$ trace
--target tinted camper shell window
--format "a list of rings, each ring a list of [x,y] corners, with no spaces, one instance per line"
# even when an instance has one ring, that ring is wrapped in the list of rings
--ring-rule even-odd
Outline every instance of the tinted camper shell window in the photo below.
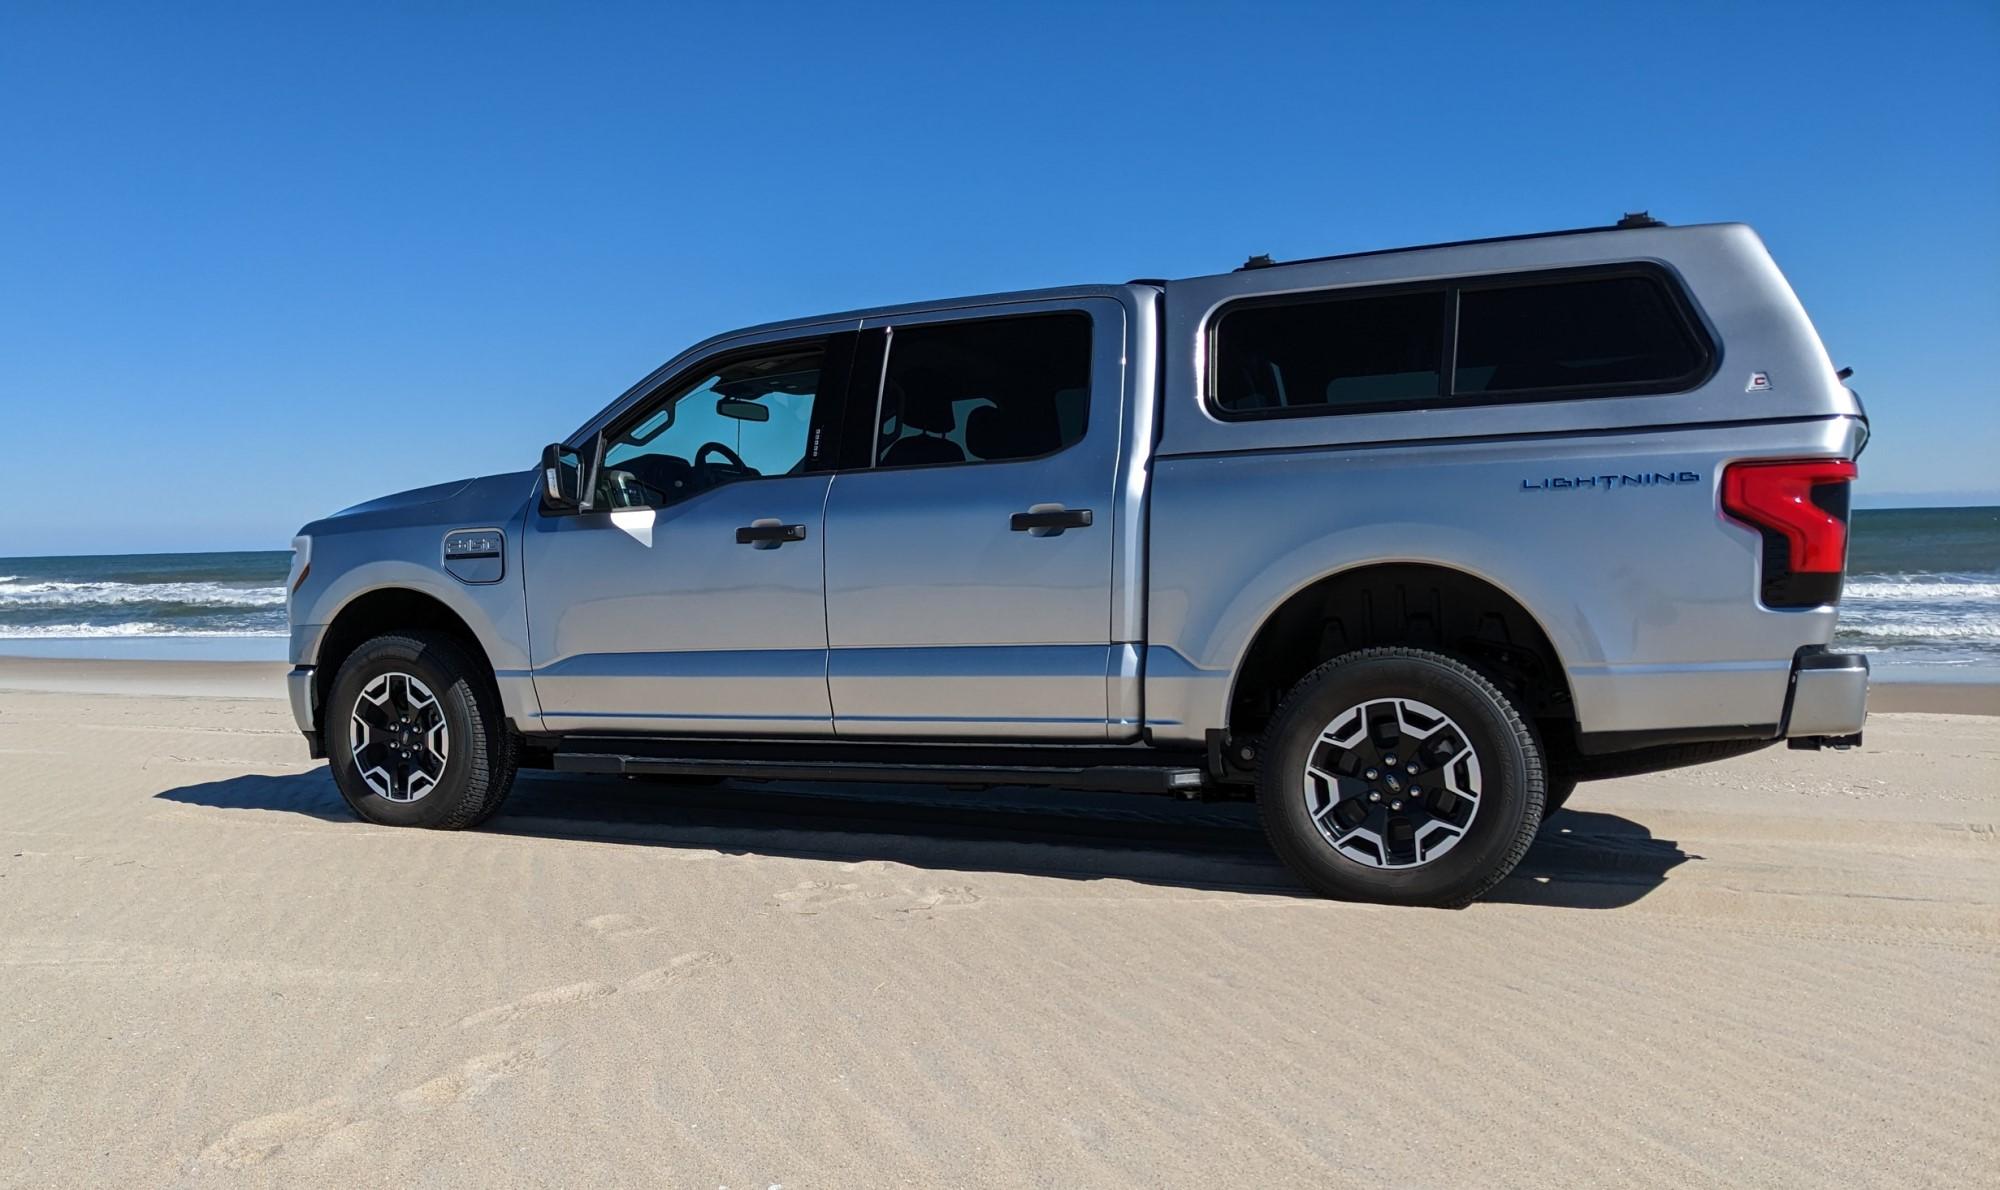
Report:
[[[1658,266],[1637,264],[1607,268],[1556,270],[1417,286],[1370,287],[1240,300],[1218,309],[1210,328],[1209,400],[1212,412],[1226,420],[1441,408],[1529,401],[1674,393],[1697,388],[1714,372],[1716,348],[1677,280]]]

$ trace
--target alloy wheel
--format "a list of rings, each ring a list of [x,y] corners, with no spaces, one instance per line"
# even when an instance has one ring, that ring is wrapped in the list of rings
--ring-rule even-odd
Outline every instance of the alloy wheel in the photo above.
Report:
[[[390,802],[407,803],[418,801],[438,786],[449,760],[450,737],[444,711],[436,696],[421,680],[407,673],[392,670],[375,678],[362,688],[350,715],[350,745],[355,771],[373,792]]]
[[[1313,823],[1326,842],[1347,859],[1378,869],[1408,869],[1434,862],[1464,838],[1478,812],[1482,788],[1479,760],[1457,723],[1437,708],[1411,698],[1381,698],[1358,703],[1332,718],[1315,742],[1303,770],[1304,799]]]

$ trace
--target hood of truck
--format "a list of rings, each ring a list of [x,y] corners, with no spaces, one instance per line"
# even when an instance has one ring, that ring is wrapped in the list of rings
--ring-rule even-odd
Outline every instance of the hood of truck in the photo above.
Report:
[[[453,481],[390,494],[342,510],[303,527],[300,534],[317,535],[403,527],[446,522],[454,524],[497,523],[517,513],[533,488],[534,471],[519,471]]]

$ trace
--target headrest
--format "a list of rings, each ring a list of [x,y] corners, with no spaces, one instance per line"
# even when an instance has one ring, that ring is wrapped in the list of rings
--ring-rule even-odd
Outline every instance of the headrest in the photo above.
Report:
[[[899,419],[902,425],[931,433],[947,434],[957,426],[950,391],[934,373],[916,372],[909,376],[907,383],[898,385],[892,382],[891,389],[899,389],[901,394]]]

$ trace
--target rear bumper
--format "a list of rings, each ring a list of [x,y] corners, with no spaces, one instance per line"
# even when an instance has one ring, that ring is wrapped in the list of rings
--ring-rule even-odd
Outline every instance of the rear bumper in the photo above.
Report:
[[[1646,725],[1625,730],[1580,732],[1576,745],[1584,755],[1602,755],[1663,746],[1736,740],[1788,740],[1797,748],[1841,747],[1857,745],[1865,717],[1870,663],[1864,655],[1825,652],[1822,645],[1801,648],[1790,663],[1727,663],[1706,667],[1706,702],[1697,707],[1693,700],[1701,691],[1688,667],[1647,674],[1643,683],[1629,672],[1622,675],[1625,685],[1618,691],[1628,718],[1642,706],[1650,711]],[[1656,727],[1662,719],[1682,726]]]
[[[1788,739],[1834,742],[1858,735],[1865,721],[1870,666],[1866,655],[1819,652],[1804,652],[1795,660],[1781,735]]]
[[[296,666],[286,674],[288,699],[295,722],[306,738],[311,756],[316,759],[323,757],[323,751],[314,703],[316,691],[316,669],[312,666]]]

